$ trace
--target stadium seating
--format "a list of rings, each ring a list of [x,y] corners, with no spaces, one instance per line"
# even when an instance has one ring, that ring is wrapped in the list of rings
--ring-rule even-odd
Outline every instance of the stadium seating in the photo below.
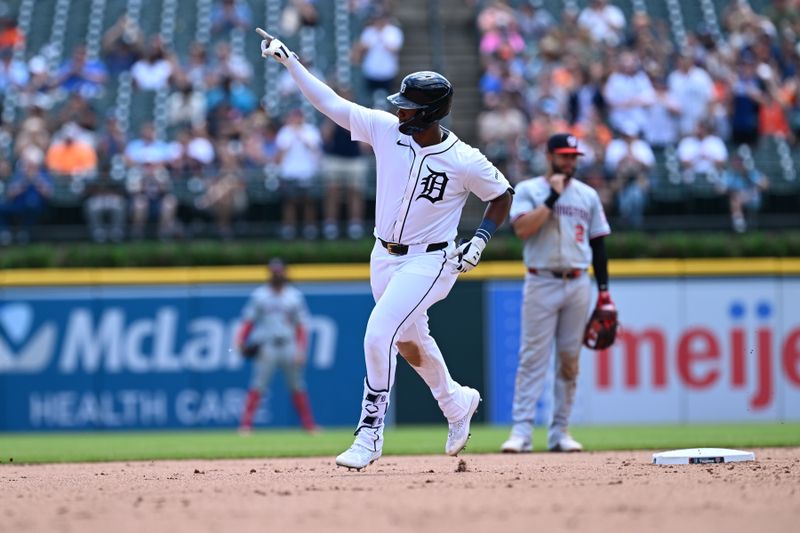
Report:
[[[251,61],[253,70],[250,87],[270,112],[280,116],[289,104],[275,97],[276,79],[280,72],[277,65],[259,60],[253,51],[258,49],[259,37],[253,32],[234,30],[229,34],[213,36],[210,31],[212,0],[56,0],[45,2],[18,0],[12,8],[26,37],[25,47],[16,53],[26,60],[43,53],[51,70],[56,70],[78,45],[86,45],[90,56],[98,56],[102,35],[125,13],[135,19],[146,36],[164,33],[167,46],[183,59],[187,56],[192,43],[199,41],[207,45],[211,57],[213,44],[221,38],[230,39],[232,46]],[[349,63],[350,44],[360,31],[360,20],[346,11],[347,1],[316,2],[320,23],[285,38],[290,47],[313,59],[315,67],[342,80],[358,80],[358,73]],[[159,133],[165,133],[164,108],[167,91],[145,92],[133,89],[130,76],[110,77],[102,95],[93,102],[100,121],[112,114],[118,117],[129,138],[135,137],[142,123],[155,120]],[[721,14],[728,4],[727,0],[611,0],[630,18],[637,10],[645,10],[652,17],[666,21],[670,28],[670,36],[676,40],[702,23],[714,34],[719,34]],[[800,152],[783,141],[765,139],[753,153],[753,163],[769,176],[772,183],[766,208],[790,204],[800,192]],[[686,212],[687,197],[710,198],[712,189],[699,183],[689,189],[675,182],[675,155],[669,150],[658,155],[651,191],[652,202],[648,214],[669,216]],[[247,176],[251,220],[271,222],[276,218],[274,173],[258,171]],[[59,184],[50,221],[82,226],[80,187]],[[247,0],[254,17],[253,25],[278,26],[285,0]],[[566,6],[581,9],[587,4],[586,0],[542,0],[542,6],[558,20]],[[188,182],[180,181],[175,191],[184,206],[190,206],[199,191]],[[18,121],[21,117],[14,95],[8,93],[3,118]],[[7,136],[0,139],[0,151],[11,158],[11,147]],[[720,202],[712,202],[704,207],[720,214],[727,208]],[[769,0],[750,0],[754,10],[764,10]],[[407,36],[424,29],[406,28]],[[77,237],[86,233],[82,230],[74,230]]]

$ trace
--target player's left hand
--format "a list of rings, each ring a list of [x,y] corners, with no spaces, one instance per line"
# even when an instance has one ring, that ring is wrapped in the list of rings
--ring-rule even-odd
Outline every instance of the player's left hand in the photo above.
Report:
[[[292,56],[297,57],[294,53],[289,50],[279,39],[275,38],[261,28],[257,28],[256,32],[264,38],[261,42],[261,54],[263,58],[273,57],[281,64],[286,65],[289,60]]]
[[[448,259],[454,259],[456,262],[455,270],[464,273],[468,272],[476,267],[480,259],[482,252],[487,243],[481,238],[477,236],[473,236],[469,241],[463,243],[448,254]]]

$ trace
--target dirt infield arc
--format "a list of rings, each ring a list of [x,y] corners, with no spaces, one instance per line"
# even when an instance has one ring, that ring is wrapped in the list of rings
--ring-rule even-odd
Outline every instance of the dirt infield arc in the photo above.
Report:
[[[756,463],[661,467],[650,464],[651,452],[614,452],[574,454],[492,455],[385,457],[361,474],[334,468],[331,458],[217,461],[181,461],[0,466],[0,532],[187,532],[290,532],[344,531],[484,532],[497,527],[494,532],[619,531],[795,531],[800,513],[800,448],[756,450]]]

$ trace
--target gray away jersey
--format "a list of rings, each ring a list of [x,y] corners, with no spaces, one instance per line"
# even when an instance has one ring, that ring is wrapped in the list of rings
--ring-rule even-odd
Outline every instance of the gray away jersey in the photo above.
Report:
[[[383,240],[405,244],[419,244],[451,241],[455,239],[462,210],[470,192],[484,201],[493,200],[511,188],[509,182],[486,158],[480,151],[459,140],[452,131],[440,144],[421,148],[410,136],[399,133],[399,123],[396,116],[386,112],[353,106],[350,117],[351,135],[353,140],[366,142],[373,147],[377,161],[376,222],[375,235]]]
[[[296,326],[300,325],[308,329],[309,314],[304,297],[300,291],[291,285],[284,286],[280,292],[276,292],[272,287],[264,285],[258,288],[253,292],[243,312],[243,319],[252,321],[254,325],[250,337],[252,341],[258,343],[273,342],[277,340],[288,342],[294,342]]]
[[[591,187],[574,178],[569,181],[567,186],[556,203],[550,217],[545,222],[538,232],[526,239],[523,252],[524,263],[529,268],[548,270],[560,270],[576,268],[586,269],[591,263],[592,255],[589,239],[606,235],[611,232],[597,192]],[[533,210],[544,202],[550,194],[550,183],[543,177],[537,177],[520,182],[517,186],[509,217],[512,223],[519,217]]]

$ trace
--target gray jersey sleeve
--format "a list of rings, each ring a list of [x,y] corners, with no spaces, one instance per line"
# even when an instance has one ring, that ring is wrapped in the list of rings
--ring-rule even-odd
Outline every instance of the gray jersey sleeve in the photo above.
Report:
[[[242,317],[244,321],[255,322],[258,320],[261,314],[260,303],[259,305],[260,299],[258,295],[260,289],[258,289],[252,293],[243,310]]]
[[[531,211],[537,207],[537,204],[533,196],[529,180],[516,184],[515,193],[509,215],[509,219],[512,224],[518,218],[526,213]]]
[[[299,290],[295,289],[296,301],[293,316],[295,326],[299,326],[308,331],[310,324],[310,313],[305,298]]]
[[[591,239],[610,234],[611,232],[610,226],[607,221],[602,204],[596,191],[592,190],[590,227],[588,229],[589,239]]]

